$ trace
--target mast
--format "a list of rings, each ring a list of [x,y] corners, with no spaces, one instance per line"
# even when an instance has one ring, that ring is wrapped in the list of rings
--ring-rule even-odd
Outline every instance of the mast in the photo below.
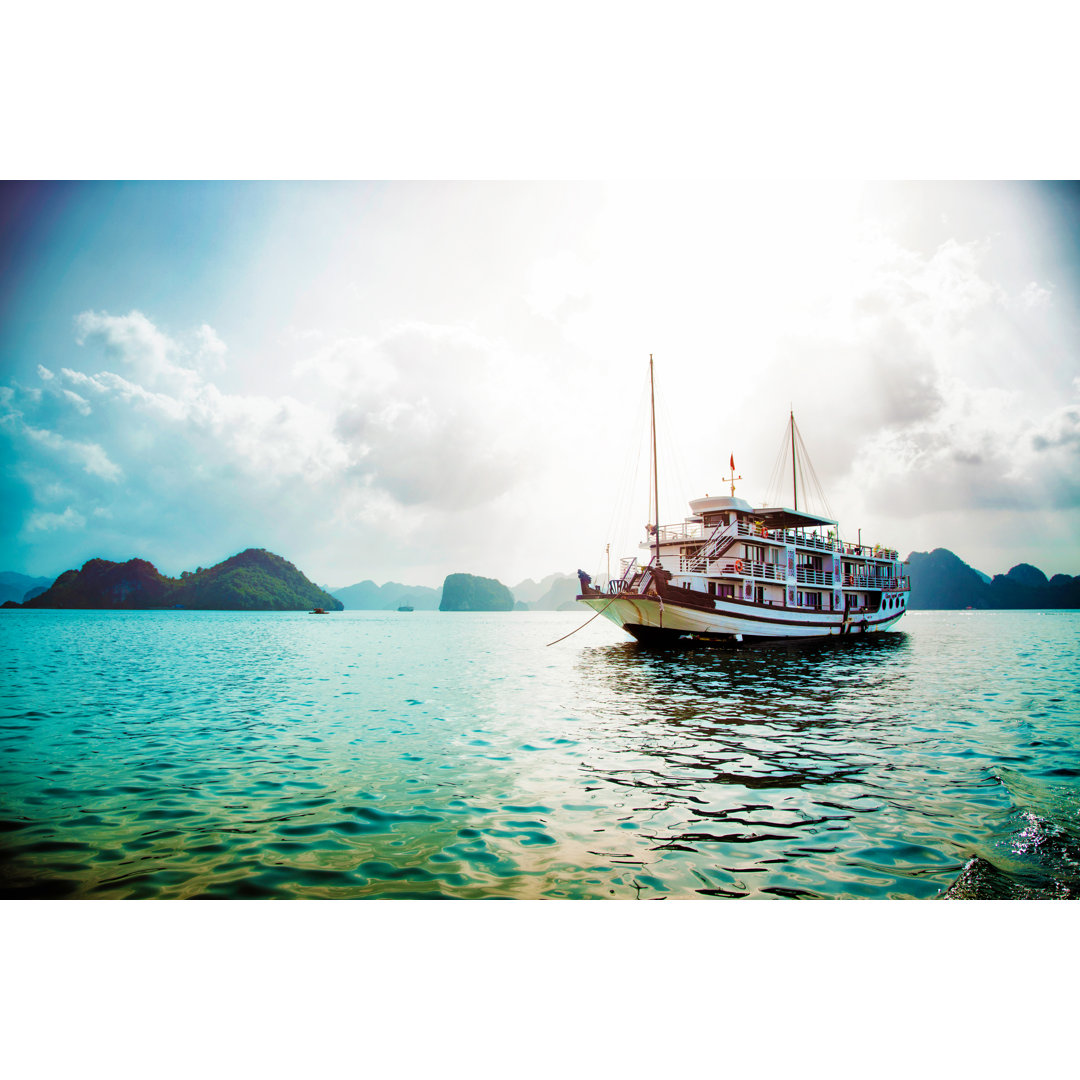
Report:
[[[660,565],[659,515],[658,494],[657,445],[655,410],[655,399],[653,365],[653,355],[650,353],[650,393],[653,467],[654,487],[654,509],[655,515],[654,522],[655,556],[656,566]]]
[[[793,488],[794,504],[793,509],[798,511],[797,492],[796,458],[795,439],[795,428],[792,409],[790,413],[791,444],[792,454]]]

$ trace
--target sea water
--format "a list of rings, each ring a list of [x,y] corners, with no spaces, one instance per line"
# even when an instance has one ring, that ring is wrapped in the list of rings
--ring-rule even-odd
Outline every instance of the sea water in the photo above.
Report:
[[[286,613],[14,611],[0,612],[0,890],[5,897],[140,898],[840,898],[1075,897],[1080,887],[1080,612],[910,612],[890,635],[822,644],[649,652],[600,618],[554,646],[590,614],[570,613]]]

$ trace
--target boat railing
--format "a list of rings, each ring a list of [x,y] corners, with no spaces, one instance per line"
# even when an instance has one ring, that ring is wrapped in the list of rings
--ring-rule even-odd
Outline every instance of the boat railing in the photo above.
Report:
[[[786,579],[786,570],[784,566],[771,563],[752,562],[748,567],[750,576],[762,578],[766,580],[778,581],[782,581]]]
[[[728,558],[707,560],[704,571],[709,577],[732,576],[758,578],[774,581],[784,581],[787,574],[783,565]],[[679,568],[685,572],[703,572],[695,565],[697,560],[684,560],[685,564]]]
[[[699,540],[704,540],[707,536],[703,525],[690,522],[685,522],[675,525],[664,525],[659,527],[659,538],[661,543],[677,542]],[[647,533],[650,540],[654,539],[651,530]]]
[[[894,549],[887,549],[880,546],[843,544],[838,547],[842,554],[858,557],[884,559],[895,561],[899,558],[898,551]]]
[[[781,530],[770,530],[760,525],[751,524],[744,521],[738,521],[738,532],[739,536],[762,539],[780,543],[784,543],[784,536]]]
[[[826,571],[804,566],[799,566],[796,570],[796,579],[798,583],[803,584],[823,586],[833,586],[833,575],[832,571]]]
[[[845,575],[843,579],[845,587],[854,588],[880,589],[888,591],[910,590],[910,576],[892,577],[883,575],[857,574],[854,575]]]

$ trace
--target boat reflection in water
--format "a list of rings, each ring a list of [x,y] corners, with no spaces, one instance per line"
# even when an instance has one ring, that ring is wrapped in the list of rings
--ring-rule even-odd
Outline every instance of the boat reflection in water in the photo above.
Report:
[[[602,786],[615,785],[652,843],[636,855],[658,893],[679,886],[668,878],[666,864],[694,875],[696,892],[713,895],[850,896],[935,896],[956,877],[963,865],[955,825],[964,819],[971,788],[953,778],[936,785],[927,773],[942,775],[941,763],[927,764],[938,751],[912,724],[908,635],[898,633],[856,642],[763,646],[741,651],[719,651],[709,646],[658,654],[631,643],[586,649],[579,658],[579,674],[596,684],[597,753],[581,765]],[[943,835],[933,823],[951,822]]]

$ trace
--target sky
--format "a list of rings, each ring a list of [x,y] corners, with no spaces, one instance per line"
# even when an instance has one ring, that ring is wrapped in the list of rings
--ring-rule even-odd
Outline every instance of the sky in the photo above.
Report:
[[[988,574],[1028,561],[1049,573],[1080,574],[1080,186],[1074,183],[757,181],[545,182],[541,181],[4,183],[0,191],[0,568],[49,577],[93,558],[147,558],[168,575],[213,564],[251,545],[280,553],[318,583],[339,587],[366,579],[438,586],[449,572],[479,573],[509,583],[579,568],[604,573],[606,557],[634,554],[649,513],[646,400],[649,354],[656,363],[661,518],[681,521],[690,498],[719,493],[734,454],[739,495],[761,506],[792,409],[841,535],[909,551],[945,547]]]

